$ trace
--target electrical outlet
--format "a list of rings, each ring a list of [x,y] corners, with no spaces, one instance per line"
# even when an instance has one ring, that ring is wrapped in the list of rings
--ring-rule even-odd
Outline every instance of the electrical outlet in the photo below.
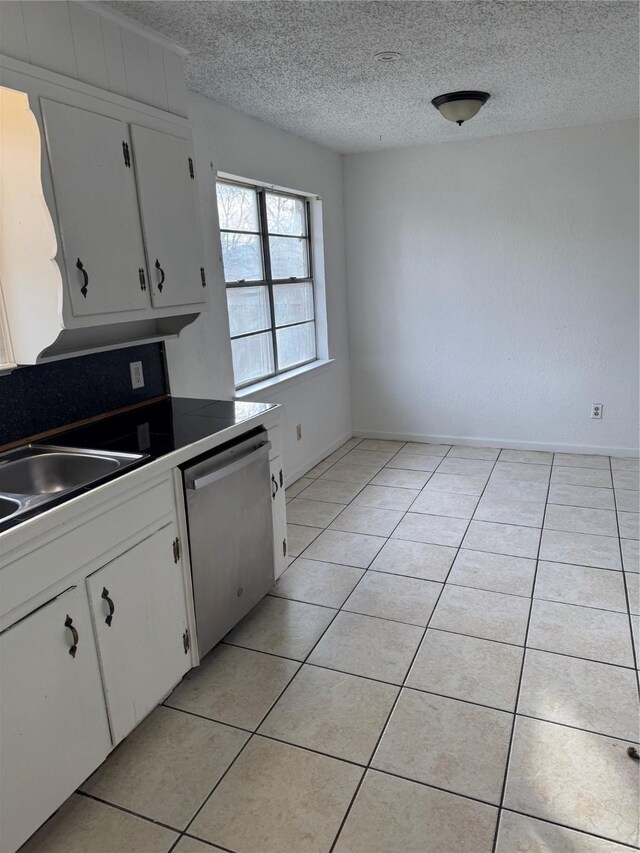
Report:
[[[302,438],[302,426],[303,425],[300,424],[296,425],[296,438],[299,442]]]
[[[591,410],[591,419],[602,419],[603,413],[603,403],[593,403]]]
[[[136,361],[129,364],[130,368],[131,382],[132,389],[138,389],[144,387],[144,383],[143,366],[141,361]]]

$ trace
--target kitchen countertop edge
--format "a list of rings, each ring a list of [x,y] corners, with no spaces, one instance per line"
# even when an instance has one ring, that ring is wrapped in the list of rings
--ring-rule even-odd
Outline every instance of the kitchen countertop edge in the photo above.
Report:
[[[21,522],[0,533],[0,569],[10,553],[20,549],[36,538],[58,528],[63,532],[64,527],[76,518],[78,513],[88,511],[93,507],[133,488],[179,466],[193,458],[209,451],[261,425],[268,429],[270,424],[273,428],[280,415],[281,404],[269,404],[272,408],[182,447],[171,451],[123,473],[119,476],[96,486]]]

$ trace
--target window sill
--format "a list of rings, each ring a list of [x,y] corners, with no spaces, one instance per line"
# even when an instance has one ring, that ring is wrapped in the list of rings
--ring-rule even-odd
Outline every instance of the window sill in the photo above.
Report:
[[[284,374],[248,386],[236,392],[236,400],[246,400],[259,394],[263,396],[265,392],[287,389],[328,370],[336,359],[327,359],[325,360],[318,360],[294,369]]]

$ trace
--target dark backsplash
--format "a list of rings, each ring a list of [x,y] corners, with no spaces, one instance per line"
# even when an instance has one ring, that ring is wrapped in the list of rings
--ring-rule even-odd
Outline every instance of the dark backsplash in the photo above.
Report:
[[[163,348],[161,344],[148,344],[71,358],[35,366],[17,368],[8,375],[0,376],[0,445],[63,426],[128,405],[168,393],[168,384],[165,372]],[[142,361],[145,386],[132,391],[129,364],[133,361]]]

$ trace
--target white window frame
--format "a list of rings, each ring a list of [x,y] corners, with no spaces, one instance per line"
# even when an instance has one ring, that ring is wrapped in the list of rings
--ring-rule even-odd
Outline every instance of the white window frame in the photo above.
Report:
[[[322,201],[316,195],[218,171],[216,175],[216,183],[234,184],[255,190],[258,195],[259,234],[261,245],[264,279],[241,282],[227,282],[225,276],[225,290],[236,287],[267,286],[271,316],[271,327],[259,332],[230,336],[232,340],[270,332],[272,336],[275,371],[242,383],[234,383],[239,396],[247,396],[254,389],[261,389],[293,379],[330,364],[332,360],[328,356],[324,274],[324,262],[322,232]],[[308,259],[308,276],[279,279],[272,279],[268,254],[268,232],[264,199],[264,190],[273,193],[295,198],[305,203]],[[280,369],[278,363],[276,329],[305,324],[311,321],[303,321],[285,326],[276,326],[274,313],[273,288],[275,284],[311,282],[314,303],[315,357]],[[220,228],[221,233],[234,230]]]

